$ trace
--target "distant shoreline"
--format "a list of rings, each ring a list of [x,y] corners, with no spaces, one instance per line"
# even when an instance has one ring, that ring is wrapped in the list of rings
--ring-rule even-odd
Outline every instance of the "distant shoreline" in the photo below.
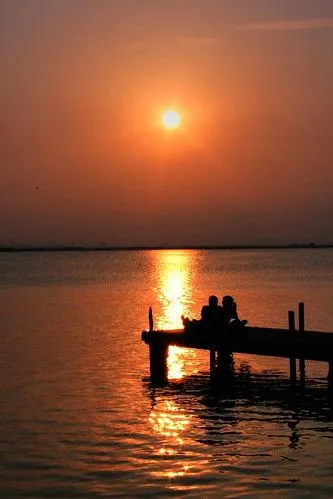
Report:
[[[163,250],[232,250],[275,249],[318,249],[333,248],[333,244],[326,244],[304,243],[305,244],[291,243],[293,244],[275,245],[218,245],[214,246],[210,245],[182,246],[104,246],[0,246],[0,252],[57,252],[66,251],[70,252],[97,251],[140,251]]]

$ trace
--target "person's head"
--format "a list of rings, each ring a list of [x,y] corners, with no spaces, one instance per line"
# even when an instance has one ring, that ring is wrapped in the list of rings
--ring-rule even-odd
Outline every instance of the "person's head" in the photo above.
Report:
[[[222,306],[225,308],[229,308],[233,306],[234,302],[233,296],[227,295],[222,298]]]
[[[210,307],[217,307],[218,305],[218,300],[217,296],[213,295],[211,297],[210,295],[208,302]]]

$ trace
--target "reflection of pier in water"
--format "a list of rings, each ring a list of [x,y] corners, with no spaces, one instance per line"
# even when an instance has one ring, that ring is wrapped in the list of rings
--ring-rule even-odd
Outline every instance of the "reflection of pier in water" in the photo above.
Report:
[[[267,371],[259,374],[253,374],[248,364],[242,362],[237,370],[232,369],[227,383],[212,384],[208,373],[188,376],[179,381],[170,381],[167,386],[157,388],[151,385],[148,377],[143,383],[151,400],[152,406],[150,421],[154,430],[161,435],[169,437],[173,445],[182,444],[186,433],[193,434],[196,442],[210,446],[230,446],[231,454],[235,453],[232,446],[240,446],[243,439],[253,433],[258,434],[258,426],[267,425],[272,433],[271,427],[280,422],[284,428],[283,438],[288,439],[289,449],[295,449],[302,444],[302,435],[301,424],[307,421],[325,423],[325,428],[318,427],[317,431],[333,435],[333,395],[328,383],[321,379],[310,379],[306,386],[292,387],[287,376]],[[262,435],[264,448],[267,435]]]

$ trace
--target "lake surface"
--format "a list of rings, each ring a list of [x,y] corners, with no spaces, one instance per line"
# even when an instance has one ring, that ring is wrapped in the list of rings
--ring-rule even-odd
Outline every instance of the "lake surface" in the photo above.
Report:
[[[292,390],[288,381],[289,363],[287,359],[236,355],[233,385],[210,386],[208,352],[169,348],[169,385],[163,388],[151,388],[148,367],[148,349],[141,341],[141,331],[147,327],[149,306],[153,306],[155,327],[181,327],[181,314],[197,317],[209,294],[232,294],[238,302],[239,317],[248,319],[250,325],[287,327],[288,309],[297,310],[298,301],[305,301],[306,329],[333,331],[333,249],[295,249],[291,250],[68,252],[0,253],[0,498],[92,497],[151,497],[331,497],[333,493],[333,403],[327,383],[326,363],[306,362],[307,379],[305,389]]]

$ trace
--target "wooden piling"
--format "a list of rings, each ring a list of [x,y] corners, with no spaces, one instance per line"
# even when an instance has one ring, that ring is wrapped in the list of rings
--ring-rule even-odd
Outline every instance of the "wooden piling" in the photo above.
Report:
[[[150,354],[150,371],[151,379],[152,383],[157,384],[163,384],[167,382],[168,372],[167,364],[168,350],[168,346],[160,342],[156,341],[151,343],[149,348]]]
[[[230,382],[230,375],[232,375],[233,369],[233,357],[232,352],[228,349],[224,347],[223,349],[219,349],[217,352],[217,369],[220,375],[228,382]]]
[[[215,348],[211,347],[210,350],[210,376],[213,377],[215,373],[216,363],[216,353]]]
[[[333,384],[333,359],[329,361],[328,377],[328,381],[331,388],[332,388]]]
[[[295,315],[294,311],[288,311],[288,322],[290,334],[290,380],[292,384],[296,383],[297,376],[296,365],[296,359],[294,351],[295,335],[296,331],[295,330]]]
[[[300,302],[298,305],[299,323],[299,333],[304,333],[305,327],[304,302]],[[305,361],[304,357],[300,357],[299,359],[299,363],[300,379],[301,384],[305,384]]]
[[[153,313],[152,308],[150,305],[149,310],[148,318],[149,322],[149,332],[153,334],[153,340],[149,346],[150,373],[152,383],[157,384],[165,384],[167,381],[168,370],[167,365],[168,350],[168,346],[165,342],[161,341],[157,334],[155,337],[154,328]]]

